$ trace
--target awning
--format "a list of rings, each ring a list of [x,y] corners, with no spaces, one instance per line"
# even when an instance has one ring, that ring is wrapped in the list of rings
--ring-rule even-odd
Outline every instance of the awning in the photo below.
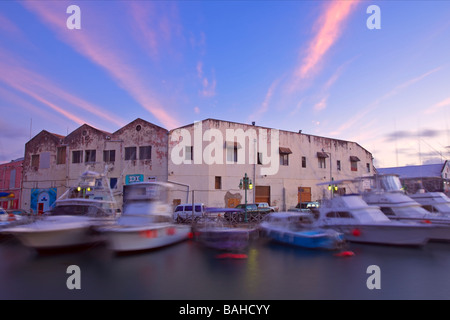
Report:
[[[317,157],[320,158],[327,158],[329,157],[327,153],[323,152],[317,152]]]
[[[9,198],[13,198],[15,197],[14,193],[8,192],[0,192],[0,198],[9,197]]]
[[[357,162],[361,160],[356,156],[350,156],[350,161],[353,162]]]
[[[292,150],[291,152],[290,148],[284,147],[279,147],[279,153],[282,154],[292,154]]]

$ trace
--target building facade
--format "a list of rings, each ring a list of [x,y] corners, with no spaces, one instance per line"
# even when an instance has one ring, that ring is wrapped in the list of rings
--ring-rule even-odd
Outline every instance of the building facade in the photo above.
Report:
[[[331,194],[327,184],[320,186],[316,184],[329,181],[373,175],[373,158],[370,152],[353,142],[339,140],[245,124],[211,119],[207,119],[187,126],[169,131],[169,140],[168,179],[179,184],[178,192],[174,192],[172,196],[173,204],[188,202],[201,202],[213,207],[233,207],[245,201],[245,191],[239,188],[241,180],[247,175],[252,181],[253,188],[247,191],[247,202],[266,202],[283,210],[287,210],[299,203],[323,199]],[[346,193],[343,188],[331,192]]]
[[[23,157],[4,164],[0,164],[0,206],[4,209],[19,209],[21,201],[22,185]]]
[[[75,184],[83,172],[90,170],[106,174],[109,182],[117,201],[121,206],[123,185],[144,181],[167,181],[167,145],[168,131],[141,119],[137,119],[113,133],[103,131],[85,124],[81,126],[66,136],[51,133],[44,130],[31,139],[25,147],[22,208],[27,209],[39,214],[48,210],[55,201],[59,197],[71,186]]]
[[[52,133],[43,130],[26,144],[24,157],[21,208],[38,213],[46,212],[58,197],[77,181],[81,174],[87,170],[105,173],[118,203],[122,205],[123,185],[144,181],[170,181],[174,186],[169,194],[169,201],[173,204],[199,202],[212,207],[234,207],[247,198],[248,202],[266,202],[283,210],[287,210],[301,202],[320,200],[330,196],[331,192],[346,193],[345,188],[329,191],[327,182],[364,176],[374,174],[372,154],[354,142],[340,140],[240,123],[212,119],[208,119],[169,131],[141,119],[137,119],[112,133],[106,132],[85,124],[65,136]],[[239,188],[241,181],[246,175],[251,180],[253,189],[246,191]]]

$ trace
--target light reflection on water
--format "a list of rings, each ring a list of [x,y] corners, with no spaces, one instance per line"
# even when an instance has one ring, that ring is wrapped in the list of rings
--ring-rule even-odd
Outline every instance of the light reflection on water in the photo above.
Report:
[[[450,299],[450,293],[450,243],[432,243],[422,248],[404,248],[350,244],[348,249],[356,253],[354,257],[335,257],[335,252],[307,250],[278,244],[260,238],[246,251],[247,259],[217,259],[219,252],[205,247],[194,241],[188,241],[155,251],[117,257],[102,245],[82,251],[49,255],[39,255],[15,242],[7,241],[0,242],[0,299],[162,299],[177,300],[198,299],[217,300],[240,299],[261,300],[265,299],[284,300],[311,299]],[[81,290],[70,290],[66,288],[67,267],[74,264],[81,268]],[[368,265],[378,265],[381,270],[381,290],[369,290],[365,283],[369,276],[366,272]]]

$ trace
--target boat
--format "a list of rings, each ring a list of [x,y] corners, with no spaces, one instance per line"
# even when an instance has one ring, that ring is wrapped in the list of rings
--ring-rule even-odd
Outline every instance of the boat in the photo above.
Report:
[[[446,217],[450,217],[450,198],[445,195],[444,193],[440,192],[419,192],[421,193],[410,194],[409,197],[416,201],[426,210],[433,214],[437,214],[437,215]]]
[[[381,210],[388,218],[392,220],[413,221],[421,223],[428,223],[440,226],[430,230],[430,239],[434,241],[450,241],[450,216],[436,211],[432,212],[425,209],[422,204],[416,201],[417,199],[425,203],[425,201],[429,203],[428,207],[435,207],[445,210],[446,206],[450,207],[449,203],[445,203],[445,198],[441,197],[441,200],[432,200],[432,196],[416,196],[413,198],[405,194],[397,175],[389,174],[384,175],[375,175],[372,179],[375,183],[374,187],[362,193],[363,200],[369,204],[379,206]],[[437,205],[438,201],[440,201],[440,205]],[[433,201],[436,203],[432,206]]]
[[[314,223],[316,226],[333,229],[344,234],[345,239],[351,242],[374,244],[404,246],[422,246],[429,242],[430,238],[430,234],[440,227],[431,224],[409,221],[397,221],[391,220],[382,212],[378,206],[368,205],[359,194],[350,194],[348,195],[336,196],[330,199],[324,200],[318,210],[318,218]]]
[[[128,253],[160,248],[174,244],[188,239],[191,233],[191,226],[180,224],[175,224],[172,217],[172,208],[167,202],[167,192],[171,187],[170,183],[154,182],[140,182],[124,186],[124,196],[123,213],[114,224],[97,228],[99,232],[106,236],[107,246],[116,253]]]
[[[240,252],[248,248],[252,240],[258,238],[259,232],[257,227],[251,225],[247,226],[236,226],[226,222],[226,214],[234,214],[241,211],[234,208],[208,208],[207,213],[194,227],[194,231],[195,239],[205,246],[214,249],[235,252]]]
[[[345,242],[343,234],[331,229],[311,227],[311,215],[309,214],[297,212],[276,212],[268,215],[265,220],[260,225],[261,230],[265,236],[275,241],[304,248],[315,249],[319,249],[336,250],[341,248]]]
[[[120,213],[110,189],[105,175],[91,171],[86,171],[81,175],[77,184],[66,191],[61,197],[56,200],[54,205],[51,210],[36,218],[30,223],[3,229],[1,233],[12,235],[22,242],[25,246],[33,248],[39,251],[65,249],[90,245],[102,242],[104,239],[95,231],[95,227],[111,223],[115,220]]]

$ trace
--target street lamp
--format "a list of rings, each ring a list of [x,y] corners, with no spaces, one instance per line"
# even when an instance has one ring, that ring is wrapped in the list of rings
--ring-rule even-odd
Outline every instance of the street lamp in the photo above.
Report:
[[[327,152],[322,149],[322,152],[329,155],[330,157],[330,177],[331,181],[334,181],[334,179],[332,175],[332,157],[331,152]],[[328,188],[331,193],[331,198],[333,198],[333,195],[334,191],[337,191],[337,186],[330,184]]]
[[[247,217],[247,190],[252,190],[253,188],[252,180],[247,176],[247,173],[245,173],[244,177],[240,181],[239,188],[245,190],[245,222],[248,222]]]

